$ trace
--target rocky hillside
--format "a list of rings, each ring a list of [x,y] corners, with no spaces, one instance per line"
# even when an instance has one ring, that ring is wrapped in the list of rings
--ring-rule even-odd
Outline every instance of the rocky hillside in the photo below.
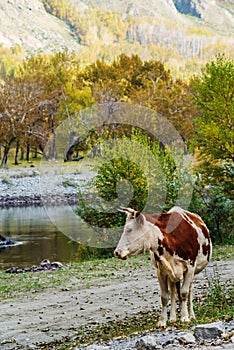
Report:
[[[189,70],[193,73],[198,67],[220,51],[224,51],[234,57],[234,4],[233,0],[106,0],[0,0],[0,71],[8,71],[9,67],[3,66],[2,54],[3,48],[21,47],[25,53],[46,52],[53,52],[67,48],[79,53],[81,61],[85,64],[92,62],[99,58],[111,62],[119,53],[132,54],[137,54],[143,59],[158,59],[168,64],[169,68],[176,66],[177,73]]]
[[[118,0],[69,0],[71,4],[77,6],[77,10],[81,15],[93,8],[103,11],[112,11],[135,17],[144,17],[144,22],[148,22],[150,18],[155,18],[167,20],[175,20],[184,24],[190,25],[201,26],[208,25],[220,32],[228,34],[234,33],[234,4],[232,0],[146,0],[135,0],[126,1]],[[43,1],[35,0],[0,0],[0,43],[5,47],[10,47],[18,44],[28,51],[52,51],[58,48],[68,47],[77,50],[79,46],[77,41],[68,25],[51,14],[47,13],[43,5]],[[200,19],[194,22],[193,17]]]
[[[11,47],[16,45],[20,46],[28,52],[43,51],[51,52],[59,48],[62,49],[66,47],[76,50],[80,47],[72,35],[70,28],[62,21],[46,12],[42,3],[38,0],[0,0],[0,44],[5,47]]]
[[[233,0],[143,0],[145,1],[137,0],[131,0],[127,1],[117,0],[114,1],[110,0],[70,0],[71,3],[76,4],[78,8],[83,10],[91,7],[99,9],[103,11],[108,10],[142,17],[147,16],[158,18],[171,19],[175,19],[181,22],[185,22],[185,16],[180,16],[180,14],[191,16],[191,18],[187,18],[187,24],[193,25],[197,24],[203,26],[209,26],[216,29],[217,31],[226,32],[227,34],[234,33],[234,4]],[[192,18],[200,19],[200,22],[194,22]]]

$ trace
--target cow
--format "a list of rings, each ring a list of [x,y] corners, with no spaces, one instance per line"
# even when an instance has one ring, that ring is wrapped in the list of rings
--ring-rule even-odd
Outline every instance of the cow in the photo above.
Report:
[[[156,268],[160,289],[160,293],[162,309],[158,323],[158,327],[165,327],[168,319],[167,314],[167,306],[169,299],[169,292],[171,297],[170,322],[176,322],[176,298],[178,294],[182,322],[188,322],[192,319],[195,319],[192,296],[193,282],[194,275],[199,273],[207,266],[212,254],[212,243],[209,234],[209,230],[199,215],[195,214],[176,206],[171,209],[166,213],[154,214],[144,214],[131,208],[120,208],[119,211],[127,214],[126,220],[123,232],[121,237],[114,252],[114,257],[122,259],[150,251],[151,260]]]

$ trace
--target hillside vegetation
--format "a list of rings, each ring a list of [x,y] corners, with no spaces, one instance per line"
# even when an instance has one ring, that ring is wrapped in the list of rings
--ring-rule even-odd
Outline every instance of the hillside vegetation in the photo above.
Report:
[[[0,0],[0,54],[1,74],[11,74],[17,62],[30,53],[61,51],[67,48],[78,53],[80,61],[84,66],[100,59],[110,63],[121,53],[129,55],[136,54],[143,60],[157,59],[163,62],[170,69],[173,76],[185,78],[198,71],[202,65],[219,52],[223,52],[232,57],[234,56],[234,6],[232,0],[206,0],[202,1],[194,0],[187,1],[179,0],[159,0],[155,1],[147,0],[143,3],[139,0],[130,1],[90,0],[32,0],[12,0],[8,1]]]

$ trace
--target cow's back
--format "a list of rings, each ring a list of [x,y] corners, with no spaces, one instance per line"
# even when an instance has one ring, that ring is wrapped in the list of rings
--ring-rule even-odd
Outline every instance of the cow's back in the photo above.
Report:
[[[159,256],[163,254],[165,251],[172,256],[190,264],[195,267],[195,273],[198,273],[205,268],[210,259],[212,247],[208,229],[202,219],[198,215],[182,209],[178,207],[174,207],[167,213],[146,215],[146,219],[151,222],[159,228],[163,234],[163,238],[158,241],[159,246],[158,248]]]

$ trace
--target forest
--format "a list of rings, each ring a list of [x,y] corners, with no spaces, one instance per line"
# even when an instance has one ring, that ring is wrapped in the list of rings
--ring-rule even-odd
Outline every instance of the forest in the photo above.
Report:
[[[204,66],[200,74],[187,81],[173,78],[162,62],[154,60],[142,61],[138,55],[128,56],[122,53],[110,65],[101,59],[83,68],[76,54],[65,51],[54,54],[43,53],[27,58],[9,75],[2,79],[0,91],[0,133],[1,167],[8,166],[9,152],[14,153],[14,164],[17,165],[23,159],[29,161],[34,157],[41,157],[49,137],[56,137],[56,128],[66,119],[72,117],[79,118],[79,111],[95,105],[110,105],[116,102],[124,102],[146,107],[160,114],[169,120],[181,136],[186,146],[185,152],[189,152],[194,158],[193,168],[194,176],[193,189],[193,198],[191,202],[191,209],[201,214],[212,227],[214,239],[218,242],[229,242],[233,240],[233,218],[231,214],[233,202],[233,129],[234,107],[234,61],[223,54],[218,55]],[[107,134],[115,136],[111,127],[100,130],[97,138],[93,138],[93,130],[90,130],[89,138],[80,142],[76,148],[77,154],[83,156],[88,154]],[[174,180],[168,174],[168,193],[171,193],[167,199],[168,205],[172,205],[175,197]],[[123,127],[120,132],[123,137],[133,138],[135,131]],[[105,174],[106,169],[102,169],[104,173],[100,174],[97,186],[101,187],[100,181],[106,181]],[[165,149],[161,153],[164,160],[168,156]],[[47,157],[55,157],[52,148]],[[150,140],[147,147],[151,147],[156,140]],[[143,189],[136,187],[137,192]],[[143,133],[140,138],[144,138]]]

